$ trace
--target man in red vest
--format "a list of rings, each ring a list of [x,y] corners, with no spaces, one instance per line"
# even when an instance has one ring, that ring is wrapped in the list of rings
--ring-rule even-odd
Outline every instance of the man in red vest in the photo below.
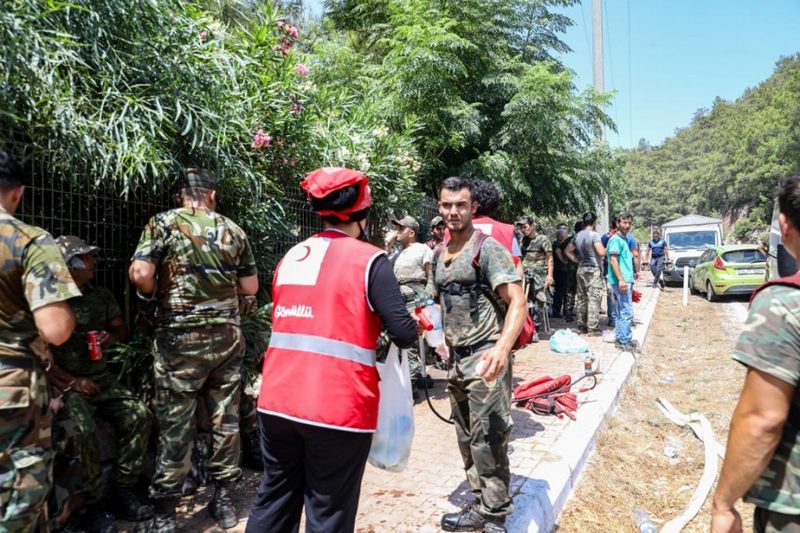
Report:
[[[520,265],[522,256],[515,232],[515,225],[499,222],[493,218],[499,206],[499,194],[494,184],[483,179],[475,179],[473,183],[473,198],[478,204],[476,214],[472,221],[474,227],[491,236],[499,242],[509,251],[516,266]],[[522,275],[521,267],[519,267],[520,274]]]
[[[713,500],[711,533],[737,533],[743,530],[742,519],[734,506],[740,497],[756,506],[753,521],[753,530],[757,533],[769,531],[793,532],[800,531],[800,394],[800,326],[797,319],[800,313],[800,275],[774,280],[758,289],[751,301],[748,318],[737,341],[732,358],[748,367],[743,388],[731,421],[725,458]],[[778,193],[779,220],[784,246],[794,258],[800,257],[800,173],[786,182]]]
[[[417,341],[417,328],[405,305],[391,265],[384,251],[366,242],[367,215],[372,202],[367,176],[360,172],[344,168],[322,168],[310,173],[302,183],[312,207],[323,218],[325,229],[292,248],[279,263],[273,279],[273,328],[263,367],[262,384],[258,401],[264,468],[261,483],[247,523],[246,532],[297,531],[304,505],[308,531],[354,531],[361,481],[377,422],[379,395],[376,355],[377,339],[383,327],[399,348],[408,348]]]

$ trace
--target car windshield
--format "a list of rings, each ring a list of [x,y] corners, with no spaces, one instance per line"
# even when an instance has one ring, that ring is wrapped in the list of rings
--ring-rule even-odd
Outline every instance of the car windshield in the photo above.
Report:
[[[707,246],[713,246],[717,244],[716,239],[717,232],[708,230],[706,231],[697,231],[675,232],[668,233],[667,238],[667,243],[670,249],[688,249],[703,248]]]
[[[728,263],[749,264],[766,262],[767,258],[761,251],[754,249],[746,249],[744,250],[738,250],[727,252],[722,255],[723,260]]]

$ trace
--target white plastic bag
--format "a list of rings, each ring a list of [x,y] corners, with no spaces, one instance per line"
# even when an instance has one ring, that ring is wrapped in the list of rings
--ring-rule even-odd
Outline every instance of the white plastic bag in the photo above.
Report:
[[[385,363],[376,363],[380,379],[380,398],[377,430],[373,435],[368,461],[374,466],[392,472],[399,472],[405,469],[408,463],[415,429],[413,411],[412,389],[407,354],[391,344]]]

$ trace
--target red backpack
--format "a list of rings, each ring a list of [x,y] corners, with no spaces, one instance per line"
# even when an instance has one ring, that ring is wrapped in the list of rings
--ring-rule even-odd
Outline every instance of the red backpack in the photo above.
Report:
[[[453,283],[447,285],[459,285],[453,288],[456,292],[446,289],[444,293],[447,309],[449,310],[449,297],[453,294],[462,294],[466,291],[470,293],[470,312],[477,312],[477,293],[479,292],[485,296],[494,308],[499,322],[499,326],[502,331],[505,315],[505,305],[500,302],[483,275],[480,263],[480,255],[483,244],[489,236],[476,229],[477,233],[472,252],[472,265],[474,269],[476,280],[475,284]],[[525,319],[519,335],[512,349],[517,350],[531,343],[536,332],[534,323],[529,313],[525,313]],[[434,274],[436,269],[436,265],[443,252],[444,245],[440,244],[434,251],[432,264]]]

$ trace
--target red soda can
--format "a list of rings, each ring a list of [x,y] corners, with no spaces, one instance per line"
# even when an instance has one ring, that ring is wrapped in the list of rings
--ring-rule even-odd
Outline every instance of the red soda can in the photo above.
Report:
[[[87,340],[89,355],[89,360],[100,360],[102,357],[102,350],[99,341],[98,342],[99,332],[97,331],[91,331],[87,333]]]

